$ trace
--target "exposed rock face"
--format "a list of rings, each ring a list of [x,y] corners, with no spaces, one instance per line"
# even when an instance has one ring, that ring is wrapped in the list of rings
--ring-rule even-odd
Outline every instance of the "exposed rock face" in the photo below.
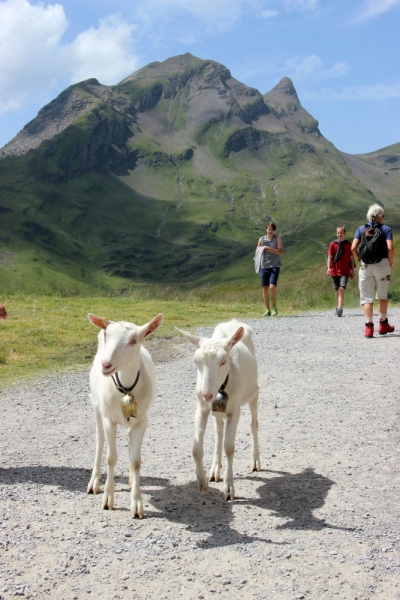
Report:
[[[40,110],[37,117],[28,123],[17,136],[1,149],[0,159],[10,155],[23,155],[29,150],[37,147],[45,140],[51,139],[71,125],[78,119],[90,111],[99,101],[103,97],[108,94],[108,87],[100,85],[96,79],[91,79],[68,88],[54,100]]]
[[[318,123],[301,105],[296,91],[291,80],[287,77],[283,77],[280,81],[272,90],[264,95],[264,101],[274,114],[280,119],[284,121],[286,126],[290,128],[290,124],[294,124],[304,132],[309,133],[313,133],[318,136],[321,135],[318,127]]]
[[[54,182],[78,176],[87,169],[105,168],[110,169],[134,164],[137,152],[128,147],[127,141],[144,126],[137,115],[150,112],[153,120],[154,137],[158,136],[157,124],[163,117],[152,113],[161,101],[170,101],[176,99],[187,106],[185,130],[195,137],[197,127],[204,132],[215,123],[229,121],[231,127],[244,130],[242,134],[237,133],[225,145],[225,155],[248,146],[260,145],[261,141],[269,138],[256,130],[268,130],[268,121],[259,122],[261,117],[268,117],[272,121],[295,113],[303,122],[308,120],[308,128],[317,122],[301,108],[296,92],[290,79],[285,78],[270,92],[263,97],[256,89],[247,86],[233,78],[229,70],[215,61],[198,59],[189,53],[161,62],[151,63],[131,75],[113,87],[103,86],[94,78],[69,87],[54,100],[39,111],[38,116],[25,126],[21,132],[0,151],[0,158],[26,154],[29,150],[41,147],[36,162],[41,164],[41,175]],[[62,158],[58,156],[61,146],[67,142],[67,149]],[[44,160],[52,158],[51,164],[44,168]],[[249,126],[255,126],[255,131],[248,131]],[[286,127],[281,121],[281,129]]]
[[[347,224],[353,208],[369,201],[368,192],[353,175],[333,145],[319,133],[317,121],[303,109],[291,80],[284,78],[265,96],[235,79],[225,66],[187,54],[146,66],[114,86],[103,86],[93,79],[71,86],[45,107],[0,153],[1,236],[14,251],[28,244],[30,253],[37,252],[32,263],[32,275],[38,268],[50,275],[31,284],[47,290],[47,280],[53,288],[54,273],[60,272],[59,286],[69,290],[66,272],[76,288],[109,289],[108,276],[147,282],[217,281],[213,277],[254,250],[254,242],[266,220],[274,220],[285,237],[285,256],[297,262],[302,254],[289,252],[296,243],[305,244],[307,257],[310,249],[308,241],[324,230],[335,215],[345,215]],[[382,159],[385,180],[396,182],[397,149]],[[326,255],[322,236],[312,256]],[[237,272],[245,274],[242,263]],[[305,230],[304,239],[298,234]]]

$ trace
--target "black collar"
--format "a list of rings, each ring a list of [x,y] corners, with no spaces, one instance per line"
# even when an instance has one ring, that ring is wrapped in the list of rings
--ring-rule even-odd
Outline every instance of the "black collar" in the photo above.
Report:
[[[134,383],[133,384],[130,388],[126,388],[122,385],[118,376],[118,372],[115,373],[115,379],[113,374],[112,377],[114,383],[117,390],[124,394],[128,394],[137,384],[140,376],[140,369],[137,374],[137,376]]]
[[[227,375],[227,376],[223,384],[221,385],[219,389],[219,393],[223,392],[225,389],[228,383],[229,379],[229,371]]]

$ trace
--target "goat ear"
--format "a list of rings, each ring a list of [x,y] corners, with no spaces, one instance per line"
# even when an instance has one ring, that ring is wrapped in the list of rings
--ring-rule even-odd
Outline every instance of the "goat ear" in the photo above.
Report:
[[[107,327],[112,321],[109,320],[103,317],[100,317],[90,313],[87,315],[90,322],[94,325],[102,329],[106,329]]]
[[[178,331],[188,339],[194,346],[199,347],[201,338],[191,333],[180,329],[176,327],[174,328]]]
[[[231,348],[241,340],[244,334],[244,329],[243,327],[239,327],[232,337],[230,339],[228,342],[228,345],[232,347]]]
[[[140,339],[144,339],[145,338],[156,330],[162,323],[163,319],[163,315],[159,314],[151,321],[140,328]]]

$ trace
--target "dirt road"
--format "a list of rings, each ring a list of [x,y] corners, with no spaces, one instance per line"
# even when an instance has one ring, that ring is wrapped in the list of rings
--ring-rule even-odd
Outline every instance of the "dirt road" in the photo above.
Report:
[[[399,597],[399,405],[400,309],[390,310],[390,320],[396,327],[394,334],[367,340],[363,336],[363,319],[360,310],[346,311],[341,319],[328,312],[251,321],[259,366],[261,473],[249,473],[250,459],[249,411],[244,409],[238,428],[234,467],[237,498],[233,503],[222,500],[222,483],[211,483],[208,493],[198,493],[191,450],[193,434],[195,367],[192,361],[193,348],[183,341],[157,351],[157,390],[143,447],[142,490],[145,501],[145,519],[130,519],[126,437],[119,432],[115,511],[100,511],[101,496],[86,495],[94,453],[94,419],[88,397],[88,371],[41,378],[29,386],[15,386],[0,393],[1,416],[0,469],[1,518],[0,599],[17,596],[56,599],[198,598],[313,599],[329,598],[394,600]],[[210,467],[213,447],[213,427],[210,419],[206,437],[206,465]]]

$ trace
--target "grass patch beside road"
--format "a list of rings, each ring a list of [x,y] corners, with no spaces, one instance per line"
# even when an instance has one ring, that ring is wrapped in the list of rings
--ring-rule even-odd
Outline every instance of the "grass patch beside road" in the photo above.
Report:
[[[0,390],[14,382],[50,373],[87,368],[90,364],[96,352],[98,330],[88,322],[86,315],[90,312],[116,320],[126,320],[140,325],[146,323],[160,312],[164,313],[164,322],[151,338],[170,338],[177,336],[176,327],[193,331],[200,326],[215,326],[218,322],[234,318],[260,318],[263,311],[262,297],[258,276],[254,275],[253,282],[231,282],[185,290],[181,287],[141,286],[128,295],[109,297],[80,296],[76,297],[20,295],[3,296],[0,300],[6,305],[10,318],[0,322]],[[284,316],[319,310],[335,310],[335,299],[330,277],[325,275],[325,270],[323,266],[296,277],[285,273],[284,266],[278,286],[278,308],[280,316]],[[400,265],[395,264],[390,291],[390,306],[400,303]],[[345,300],[345,309],[359,307],[359,296],[356,278],[349,282]]]
[[[212,325],[235,316],[239,318],[259,316],[260,307],[243,306],[239,304],[209,303],[191,298],[171,299],[154,298],[158,295],[153,288],[153,298],[145,298],[146,292],[140,292],[141,297],[114,297],[110,298],[76,297],[71,298],[55,297],[20,296],[7,297],[2,299],[8,310],[9,319],[0,322],[0,390],[16,381],[59,371],[64,372],[73,369],[85,368],[91,363],[96,351],[98,329],[92,326],[85,315],[90,312],[116,320],[126,320],[140,325],[149,321],[161,311],[164,315],[164,323],[152,337],[172,338],[177,335],[175,327],[192,330],[201,325]]]

